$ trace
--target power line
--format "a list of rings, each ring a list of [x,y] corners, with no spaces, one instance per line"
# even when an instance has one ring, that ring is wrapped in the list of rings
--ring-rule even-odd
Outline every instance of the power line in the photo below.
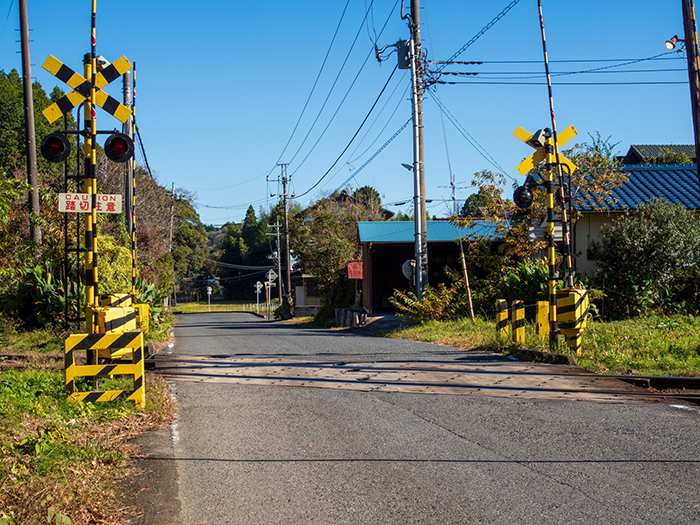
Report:
[[[463,46],[446,61],[447,62],[453,61],[455,59],[474,43],[485,33],[502,18],[514,7],[518,4],[520,0],[514,0],[493,19]],[[441,64],[437,71],[439,73],[448,64]]]
[[[350,0],[347,0],[344,8],[323,61],[308,97],[306,101],[299,117],[289,138],[278,159],[277,163],[279,163],[296,132],[313,94],[323,71],[332,48],[343,20],[347,10]]]
[[[153,175],[148,162],[146,154],[144,145],[140,134],[140,130],[138,126],[139,125],[134,125],[137,134],[138,140],[144,159],[149,175],[151,179],[154,179]]]
[[[396,132],[359,168],[352,172],[351,176],[342,183],[336,190],[337,191],[343,188],[360,172],[380,154],[401,132],[411,123],[412,119],[408,119]]]
[[[440,100],[434,97],[430,97],[435,101],[440,109],[460,133],[474,148],[481,156],[502,173],[514,181],[517,180],[510,175],[509,175],[487,151],[468,132],[449,111]]]
[[[688,85],[687,81],[639,81],[635,82],[554,82],[553,85],[562,86],[595,86],[618,85]],[[524,85],[539,86],[546,85],[546,83],[538,82],[484,82],[486,81],[471,82],[445,81],[439,80],[434,82],[437,84],[458,85],[462,84],[477,85]]]
[[[334,120],[354,86],[370,57],[374,55],[374,49],[372,49],[365,59],[356,75],[325,128],[310,150],[301,162],[297,165],[292,173],[291,172],[290,178],[297,172],[306,161],[317,146]],[[327,98],[317,117],[302,144],[289,162],[291,163],[298,154],[318,119],[326,104],[328,97]],[[391,14],[385,22],[385,23],[380,32],[379,37],[383,33],[389,21]],[[392,11],[395,10],[399,0],[397,0]],[[337,83],[338,78],[337,76],[336,81]]]
[[[479,76],[479,78],[490,78],[482,75],[514,75],[512,79],[540,78],[546,76],[537,72],[452,72],[442,71],[439,75],[470,76]],[[551,73],[551,76],[556,76],[580,74],[614,74],[631,73],[635,74],[642,73],[673,72],[688,72],[683,68],[675,68],[673,69],[652,69],[630,70],[612,71],[608,70],[604,71],[587,71],[569,72]],[[517,75],[533,75],[535,76],[522,77]]]
[[[351,164],[355,162],[365,155],[380,138],[392,120],[394,116],[404,100],[404,98],[410,88],[410,84],[406,86],[406,87],[396,106],[381,130],[367,148],[354,159],[347,161]],[[389,96],[385,105],[386,106],[391,99],[396,90],[401,84],[397,83],[395,90]],[[381,112],[381,110],[377,117],[366,133],[365,138],[369,133],[369,132],[377,121]],[[353,152],[349,156],[353,157],[362,142],[363,138]]]
[[[332,93],[345,67],[361,33],[370,10],[366,10],[363,19],[359,28],[334,81],[317,115],[299,147],[292,157],[289,162],[291,164],[300,152],[318,121],[329,100]],[[367,60],[366,59],[355,78],[356,80],[367,61]],[[346,95],[341,102],[341,107],[347,95],[347,92]],[[374,0],[372,0],[370,7],[373,5]],[[352,87],[351,84],[348,94]],[[307,159],[305,158],[302,164]],[[311,151],[316,147],[314,146]]]
[[[484,60],[480,61],[470,61],[466,62],[460,61],[429,61],[428,63],[444,64],[449,65],[453,64],[468,65],[497,64],[541,64],[542,60],[504,60],[500,61],[492,60]],[[607,62],[626,62],[640,60],[635,58],[623,58],[619,59],[574,59],[552,60],[548,61],[551,63],[584,63]],[[657,58],[654,60],[681,60],[677,57],[668,57],[666,58]],[[667,54],[666,52],[661,55]]]
[[[331,166],[319,180],[310,188],[305,192],[297,196],[297,198],[307,194],[321,183],[339,161],[352,144],[352,143],[359,133],[373,111],[390,82],[398,68],[398,63],[393,70],[369,111],[353,136],[338,157]]]

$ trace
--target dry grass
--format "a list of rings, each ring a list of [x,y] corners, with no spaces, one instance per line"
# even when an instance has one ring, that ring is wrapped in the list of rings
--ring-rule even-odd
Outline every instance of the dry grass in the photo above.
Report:
[[[0,428],[0,446],[4,455],[0,466],[0,523],[12,524],[67,523],[74,525],[106,524],[125,525],[129,510],[122,502],[118,486],[126,474],[129,460],[136,451],[128,441],[141,433],[169,423],[173,419],[175,410],[166,385],[160,377],[148,377],[147,382],[147,407],[145,411],[137,411],[131,403],[74,404],[64,401],[62,391],[55,395],[39,391],[31,392],[19,387],[13,392],[11,386],[20,384],[22,374],[61,374],[36,372],[12,372],[0,385],[0,412],[3,418]],[[33,384],[55,385],[55,377],[42,383]],[[34,395],[33,400],[24,394]]]

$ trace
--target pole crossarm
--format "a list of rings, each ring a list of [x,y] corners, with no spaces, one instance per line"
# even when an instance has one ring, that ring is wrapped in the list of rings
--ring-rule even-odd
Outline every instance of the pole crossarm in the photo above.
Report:
[[[50,55],[41,67],[52,74],[72,88],[74,89],[42,112],[50,124],[89,98],[91,93],[91,82],[54,57]],[[132,110],[101,90],[108,84],[130,70],[132,66],[124,55],[95,75],[95,103],[124,124],[132,115]]]

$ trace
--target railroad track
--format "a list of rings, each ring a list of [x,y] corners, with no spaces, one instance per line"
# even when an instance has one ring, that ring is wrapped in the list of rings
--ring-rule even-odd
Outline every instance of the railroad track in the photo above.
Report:
[[[292,361],[277,359],[237,359],[233,356],[187,356],[157,355],[145,362],[156,373],[171,379],[202,382],[311,387],[369,391],[452,394],[459,395],[484,395],[528,399],[556,399],[591,400],[608,402],[681,400],[700,404],[700,378],[678,378],[646,376],[607,375],[586,373],[567,365],[548,365],[520,362],[466,367],[462,364],[452,362],[440,363],[395,362],[389,363],[327,363]]]

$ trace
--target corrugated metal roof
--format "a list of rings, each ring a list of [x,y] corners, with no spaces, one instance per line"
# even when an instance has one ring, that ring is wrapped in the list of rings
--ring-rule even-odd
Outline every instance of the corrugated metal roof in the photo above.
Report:
[[[358,227],[360,243],[410,243],[415,242],[415,226],[413,221],[374,221],[370,222],[358,222]],[[496,225],[486,221],[479,221],[471,228],[459,228],[446,221],[427,221],[427,242],[451,242],[459,238],[476,236],[483,237],[501,237],[495,233]]]
[[[612,199],[606,207],[610,210],[624,210],[633,209],[652,198],[663,198],[672,203],[679,203],[690,209],[700,209],[700,193],[698,187],[697,169],[695,164],[677,164],[675,165],[630,165],[622,167],[622,171],[628,174],[629,180],[617,188],[613,190]],[[581,207],[581,211],[592,211],[596,209],[590,201],[585,206]]]

